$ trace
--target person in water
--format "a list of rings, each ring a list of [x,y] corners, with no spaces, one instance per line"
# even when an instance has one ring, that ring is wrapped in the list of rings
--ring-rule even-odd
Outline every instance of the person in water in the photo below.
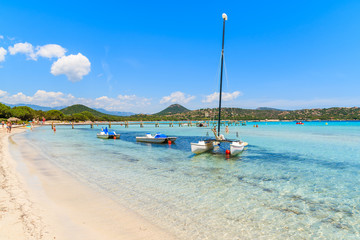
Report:
[[[225,129],[226,134],[229,134],[229,129],[227,125]]]

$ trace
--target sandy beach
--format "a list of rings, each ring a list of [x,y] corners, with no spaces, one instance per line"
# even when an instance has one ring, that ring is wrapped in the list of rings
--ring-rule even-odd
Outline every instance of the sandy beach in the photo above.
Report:
[[[25,155],[20,156],[15,150],[25,143],[13,141],[12,136],[27,130],[23,128],[14,128],[12,134],[7,134],[4,128],[0,130],[0,209],[1,213],[0,220],[0,239],[121,239],[176,239],[171,234],[152,224],[137,214],[102,194],[93,190],[89,187],[85,186],[79,181],[53,165],[36,151],[28,150]],[[15,158],[13,153],[8,150],[11,146],[15,151]]]

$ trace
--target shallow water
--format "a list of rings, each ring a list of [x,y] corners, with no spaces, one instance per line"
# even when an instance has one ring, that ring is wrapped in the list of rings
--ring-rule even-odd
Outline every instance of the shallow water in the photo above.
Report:
[[[50,126],[42,127],[14,137],[15,141],[25,138],[29,146],[43,152],[50,161],[92,187],[120,202],[152,222],[174,233],[182,239],[352,239],[360,239],[360,122],[313,122],[307,122],[302,126],[292,122],[276,123],[250,123],[246,126],[230,126],[230,134],[225,137],[235,138],[237,131],[242,139],[250,144],[240,156],[226,158],[222,153],[195,155],[190,152],[190,142],[194,142],[212,134],[209,128],[160,126],[161,128],[132,126],[126,129],[122,126],[113,126],[113,130],[121,134],[120,140],[103,140],[95,137],[101,127],[77,126],[73,129],[69,126],[58,126],[56,135],[52,132]],[[175,144],[154,145],[135,142],[135,136],[143,135],[148,132],[152,133],[161,132],[171,136],[179,136]],[[258,124],[258,129],[252,126]],[[218,151],[223,152],[227,147]]]

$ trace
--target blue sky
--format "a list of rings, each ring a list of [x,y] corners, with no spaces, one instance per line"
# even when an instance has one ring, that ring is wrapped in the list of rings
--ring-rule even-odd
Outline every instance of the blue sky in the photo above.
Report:
[[[221,49],[222,13],[227,13],[225,49],[226,77],[224,84],[224,106],[245,108],[272,107],[286,109],[296,109],[339,106],[350,107],[360,105],[359,91],[360,87],[360,1],[337,1],[318,1],[103,1],[9,1],[0,3],[0,101],[7,103],[28,103],[46,106],[62,106],[78,103],[109,110],[151,113],[159,111],[173,103],[179,103],[190,109],[216,107],[219,88],[219,66]]]

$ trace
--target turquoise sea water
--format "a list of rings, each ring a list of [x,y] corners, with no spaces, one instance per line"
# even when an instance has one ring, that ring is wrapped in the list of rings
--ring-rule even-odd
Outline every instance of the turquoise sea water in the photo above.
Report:
[[[307,122],[302,126],[292,122],[280,123],[250,123],[246,126],[231,126],[227,138],[234,138],[237,131],[242,139],[250,144],[240,156],[227,158],[222,154],[214,154],[208,153],[196,156],[190,152],[190,143],[212,134],[208,128],[165,126],[159,128],[132,126],[127,129],[122,126],[113,126],[113,130],[121,134],[120,140],[103,140],[95,137],[101,126],[92,129],[88,126],[78,127],[58,126],[56,135],[52,132],[50,126],[42,127],[14,137],[15,141],[20,138],[25,138],[29,146],[41,151],[50,161],[92,187],[106,194],[135,211],[150,221],[173,233],[181,239],[360,239],[360,122],[318,122]],[[178,136],[177,144],[163,145],[136,143],[135,136],[141,136],[148,132],[152,133],[161,132],[171,136]],[[258,124],[258,129],[252,126]]]

